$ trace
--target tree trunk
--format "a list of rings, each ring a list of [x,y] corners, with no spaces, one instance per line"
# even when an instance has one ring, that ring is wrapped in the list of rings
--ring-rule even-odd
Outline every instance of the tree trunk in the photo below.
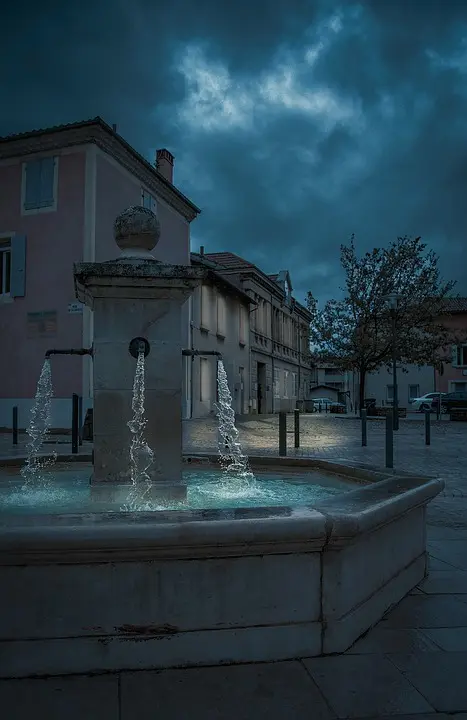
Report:
[[[364,368],[360,368],[359,371],[359,410],[358,408],[359,415],[364,407],[365,391],[365,387],[366,371]]]

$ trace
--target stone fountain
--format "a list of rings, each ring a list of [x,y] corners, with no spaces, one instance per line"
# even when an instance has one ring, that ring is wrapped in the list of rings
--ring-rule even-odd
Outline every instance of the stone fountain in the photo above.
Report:
[[[119,492],[123,498],[130,482],[128,455],[130,440],[128,420],[131,416],[133,385],[138,346],[145,347],[145,407],[147,423],[145,430],[147,442],[157,460],[149,471],[153,485],[153,499],[183,498],[187,492],[182,480],[182,306],[204,277],[205,269],[196,267],[164,264],[155,259],[152,253],[160,238],[160,227],[157,217],[148,209],[139,206],[129,208],[117,217],[114,227],[115,240],[122,254],[117,260],[98,263],[76,263],[74,269],[76,297],[94,311],[93,373],[94,403],[94,471],[92,479],[93,493],[97,498],[105,499]]]
[[[392,606],[417,585],[427,572],[426,505],[444,488],[443,480],[308,458],[268,457],[249,458],[260,479],[265,464],[279,474],[280,493],[287,497],[287,474],[309,484],[311,473],[318,471],[348,477],[352,490],[311,504],[238,507],[233,496],[232,505],[223,509],[182,509],[158,512],[121,512],[84,509],[0,516],[0,677],[74,674],[293,659],[344,652]],[[146,355],[146,440],[157,459],[150,472],[152,498],[183,498],[181,397],[183,352],[181,342],[183,303],[203,278],[203,269],[160,264],[151,254],[159,239],[159,222],[151,212],[140,207],[127,210],[116,219],[115,236],[122,255],[114,261],[75,265],[76,296],[94,310],[94,347],[83,351],[94,355],[94,472],[90,491],[99,498],[128,493],[130,428],[136,362]]]

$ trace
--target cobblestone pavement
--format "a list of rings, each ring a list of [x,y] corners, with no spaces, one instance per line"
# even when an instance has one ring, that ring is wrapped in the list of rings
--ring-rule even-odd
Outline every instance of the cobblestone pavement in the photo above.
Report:
[[[467,455],[467,423],[432,422],[431,431],[431,446],[425,446],[424,420],[401,420],[399,431],[394,434],[394,468],[429,475],[439,475],[446,479],[449,492],[459,494],[467,494],[467,484],[465,480],[465,462]],[[300,415],[300,449],[294,449],[293,416],[288,416],[288,447],[287,454],[291,457],[304,457],[311,456],[329,459],[338,459],[380,466],[385,464],[385,422],[378,420],[368,421],[368,438],[367,447],[361,447],[361,422],[356,418],[322,415],[304,415]],[[247,454],[278,454],[278,416],[245,416],[237,420],[240,440]],[[185,421],[184,426],[184,450],[205,452],[216,449],[217,437],[216,419],[211,417],[206,419]]]

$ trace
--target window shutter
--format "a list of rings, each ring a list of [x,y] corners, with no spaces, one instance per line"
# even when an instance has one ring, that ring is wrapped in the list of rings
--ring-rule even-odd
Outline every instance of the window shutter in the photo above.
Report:
[[[457,367],[458,348],[457,345],[452,345],[452,365],[453,367]]]
[[[25,209],[30,209],[38,207],[41,199],[41,165],[40,161],[31,161],[26,164],[25,169],[25,181],[26,185],[25,194]]]
[[[52,205],[54,201],[54,182],[55,160],[54,156],[41,159],[40,164],[40,205],[45,206]]]
[[[11,297],[25,297],[26,281],[26,236],[21,235],[17,235],[11,238],[11,270],[10,293]]]

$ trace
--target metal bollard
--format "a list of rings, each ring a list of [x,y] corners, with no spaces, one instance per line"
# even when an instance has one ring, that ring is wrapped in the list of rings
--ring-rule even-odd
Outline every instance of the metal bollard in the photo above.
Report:
[[[425,414],[425,444],[430,446],[431,442],[431,411],[426,409]]]
[[[81,395],[79,395],[78,404],[78,429],[79,445],[81,446],[83,442],[83,399]]]
[[[386,416],[386,442],[385,446],[386,456],[386,468],[393,468],[393,438],[394,412],[388,412]]]
[[[300,445],[300,412],[297,408],[294,411],[294,447],[299,449]]]
[[[18,407],[14,405],[12,415],[12,441],[13,445],[18,445]]]
[[[72,398],[72,453],[77,455],[79,446],[79,398],[77,394],[73,393]]]
[[[367,410],[362,408],[361,413],[361,423],[362,443],[362,447],[366,447],[367,445]]]
[[[279,412],[279,456],[286,456],[287,452],[287,416],[285,412]]]

